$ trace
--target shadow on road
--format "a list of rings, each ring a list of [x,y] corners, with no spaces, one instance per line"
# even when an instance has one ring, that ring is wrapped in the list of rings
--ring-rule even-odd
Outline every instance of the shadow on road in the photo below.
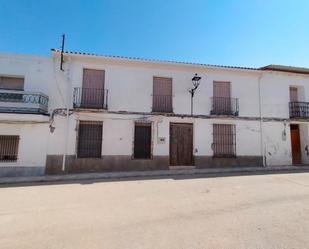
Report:
[[[279,170],[273,171],[247,172],[220,173],[195,174],[181,175],[154,176],[124,177],[119,178],[115,177],[107,178],[82,179],[63,179],[55,181],[48,181],[20,183],[13,183],[1,184],[0,188],[23,187],[32,186],[57,185],[74,184],[80,184],[85,185],[99,183],[117,182],[128,181],[134,181],[155,180],[162,179],[179,180],[202,179],[208,180],[208,178],[229,177],[247,176],[266,175],[290,174],[309,173],[309,169],[308,168],[304,169],[287,170],[277,171]]]

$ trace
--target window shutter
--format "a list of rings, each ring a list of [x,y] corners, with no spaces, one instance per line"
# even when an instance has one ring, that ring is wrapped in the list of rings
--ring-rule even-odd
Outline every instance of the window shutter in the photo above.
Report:
[[[0,76],[0,89],[13,90],[19,90],[23,91],[24,89],[24,78],[10,77]]]
[[[153,80],[153,111],[156,112],[172,112],[172,78],[154,77]]]

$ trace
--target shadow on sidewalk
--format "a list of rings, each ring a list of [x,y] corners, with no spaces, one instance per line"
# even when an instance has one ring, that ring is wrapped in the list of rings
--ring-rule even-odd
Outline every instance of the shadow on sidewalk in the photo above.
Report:
[[[85,185],[99,183],[117,182],[128,181],[160,180],[162,179],[171,180],[181,180],[202,179],[224,177],[252,176],[263,175],[271,175],[288,174],[309,173],[309,167],[302,169],[299,168],[291,170],[282,170],[247,172],[240,172],[218,173],[203,173],[187,174],[173,175],[151,176],[136,176],[116,177],[104,178],[94,177],[91,180],[91,173],[88,179],[65,179],[46,181],[33,182],[15,183],[6,183],[0,184],[0,188],[22,187],[35,186],[55,185],[78,184]],[[97,173],[93,173],[94,175]]]

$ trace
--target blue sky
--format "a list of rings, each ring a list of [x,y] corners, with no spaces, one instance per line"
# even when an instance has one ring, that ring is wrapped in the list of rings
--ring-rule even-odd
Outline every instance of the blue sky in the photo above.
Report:
[[[115,55],[216,64],[259,67],[268,64],[282,64],[309,67],[309,0],[303,0],[249,0],[230,1],[226,0],[211,1],[205,0],[159,0],[155,1],[129,0],[125,1],[109,0],[70,1],[62,0],[45,1],[31,0],[0,0],[0,51],[48,55],[50,48],[60,48],[60,37],[63,32],[67,35],[66,46],[67,50]]]

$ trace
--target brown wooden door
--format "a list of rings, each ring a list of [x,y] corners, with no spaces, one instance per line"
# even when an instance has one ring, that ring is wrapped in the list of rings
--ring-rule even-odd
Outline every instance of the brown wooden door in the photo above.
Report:
[[[151,123],[136,123],[135,125],[134,138],[134,158],[144,159],[151,158]]]
[[[227,114],[231,112],[231,91],[230,82],[213,82],[213,106],[214,112],[218,114],[222,113],[223,114],[227,113]]]
[[[292,125],[291,123],[290,128],[291,137],[292,155],[292,160],[293,164],[300,164],[301,162],[301,149],[300,138],[299,129],[299,125]]]
[[[84,69],[83,72],[83,86],[81,99],[81,103],[82,107],[89,108],[102,108],[104,103],[104,90],[105,76],[105,72],[104,70]]]
[[[193,165],[193,125],[189,124],[171,123],[170,126],[170,165],[175,166],[179,165],[180,166],[188,166]]]
[[[154,77],[153,80],[153,111],[156,112],[172,112],[172,78]]]

